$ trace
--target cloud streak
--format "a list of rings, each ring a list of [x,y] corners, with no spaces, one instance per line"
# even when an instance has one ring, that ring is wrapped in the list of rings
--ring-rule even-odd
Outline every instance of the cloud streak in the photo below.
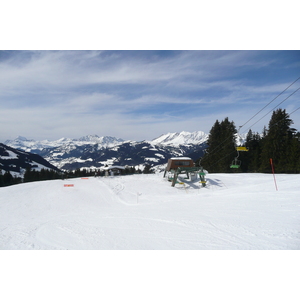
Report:
[[[300,75],[299,51],[0,51],[0,109],[1,127],[6,129],[1,131],[0,141],[22,135],[32,138],[57,139],[63,136],[76,137],[89,134],[110,135],[128,139],[151,139],[167,131],[189,131],[202,130],[208,132],[216,118],[246,119],[272,99]],[[296,93],[287,105],[300,106]]]

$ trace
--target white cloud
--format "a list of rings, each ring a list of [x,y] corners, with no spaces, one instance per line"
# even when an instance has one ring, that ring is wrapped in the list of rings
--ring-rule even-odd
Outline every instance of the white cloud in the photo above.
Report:
[[[0,125],[7,130],[1,132],[0,139],[21,135],[37,139],[56,139],[62,137],[77,137],[88,134],[111,135],[127,139],[151,139],[167,131],[191,131],[200,130],[208,132],[216,119],[223,120],[226,116],[240,125],[290,84],[292,75],[271,79],[269,67],[276,68],[276,55],[270,58],[264,52],[254,51],[184,51],[159,53],[155,52],[67,51],[18,51],[8,53],[6,58],[0,59]],[[269,77],[265,78],[260,73],[265,71]],[[295,104],[295,97],[288,104]]]

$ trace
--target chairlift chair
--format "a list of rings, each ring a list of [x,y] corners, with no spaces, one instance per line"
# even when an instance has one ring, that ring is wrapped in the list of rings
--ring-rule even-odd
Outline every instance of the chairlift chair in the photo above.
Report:
[[[238,161],[236,157],[232,162],[232,165],[231,163],[230,168],[239,168],[241,164],[241,162],[239,159]]]
[[[230,164],[230,168],[239,168],[241,164],[241,162],[242,161],[238,160],[239,154],[239,152],[237,152],[237,157],[235,157],[234,161],[233,159],[231,166]]]
[[[233,160],[231,166],[230,164],[230,168],[238,168],[241,166],[241,162],[242,161],[238,160],[239,155],[241,151],[249,151],[249,148],[247,147],[241,146],[237,146],[236,149],[237,153],[237,157]],[[238,133],[237,133],[239,137],[239,132],[242,126],[239,126]]]

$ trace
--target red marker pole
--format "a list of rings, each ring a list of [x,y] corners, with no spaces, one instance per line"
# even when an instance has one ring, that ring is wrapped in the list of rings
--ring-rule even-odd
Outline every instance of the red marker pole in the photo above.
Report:
[[[271,166],[274,179],[276,190],[277,191],[278,191],[277,186],[275,175],[273,163],[272,158],[270,158],[270,162]]]

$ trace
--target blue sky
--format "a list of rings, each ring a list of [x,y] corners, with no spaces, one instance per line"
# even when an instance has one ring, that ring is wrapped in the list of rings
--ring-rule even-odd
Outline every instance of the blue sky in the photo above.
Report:
[[[215,121],[227,117],[238,126],[242,125],[300,76],[300,51],[210,51],[206,50],[194,51],[37,51],[2,51],[0,53],[0,120],[1,124],[0,141],[15,138],[19,135],[38,140],[45,139],[54,140],[63,137],[78,138],[87,134],[107,135],[134,140],[149,140],[168,132],[201,130],[208,133]],[[264,125],[268,125],[271,113],[251,127],[256,121],[300,87],[300,79],[243,128],[242,132],[250,128],[261,133]],[[300,90],[278,107],[285,108],[289,114],[300,106]],[[294,121],[294,127],[300,131],[300,109],[290,116]]]

